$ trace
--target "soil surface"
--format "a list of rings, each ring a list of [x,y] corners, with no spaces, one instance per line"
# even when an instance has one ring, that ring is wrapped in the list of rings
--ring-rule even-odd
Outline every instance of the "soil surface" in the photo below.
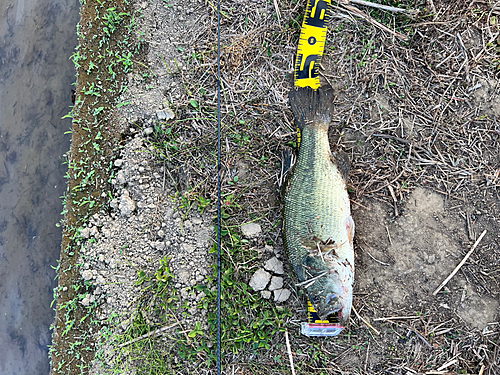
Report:
[[[300,322],[306,320],[306,300],[287,261],[281,238],[281,155],[285,147],[296,147],[293,119],[286,101],[304,6],[298,3],[233,2],[222,5],[222,91],[223,277],[224,301],[223,322],[223,374],[292,374],[292,367],[300,374],[361,373],[499,373],[499,334],[500,184],[497,57],[498,25],[491,18],[497,11],[488,5],[436,0],[392,4],[420,10],[415,19],[359,6],[365,14],[410,36],[409,42],[402,42],[339,5],[331,22],[320,76],[337,92],[330,136],[332,150],[342,149],[351,155],[350,195],[356,230],[355,241],[356,265],[353,314],[349,328],[336,338],[306,338],[300,334]],[[146,59],[127,75],[128,87],[115,114],[122,130],[121,148],[113,156],[109,209],[95,214],[81,230],[80,274],[93,289],[79,303],[85,308],[96,302],[100,328],[92,333],[100,345],[89,373],[139,373],[161,369],[165,373],[209,374],[214,373],[214,235],[216,103],[216,13],[211,2],[152,1],[133,4],[142,14],[136,25],[148,46]],[[285,267],[279,287],[292,292],[286,301],[275,302],[271,296],[248,287],[253,275],[275,256]],[[435,290],[451,274],[474,244],[476,249],[452,279],[436,294]],[[260,225],[246,238],[240,226],[252,222]],[[154,359],[143,354],[145,349],[159,353]]]

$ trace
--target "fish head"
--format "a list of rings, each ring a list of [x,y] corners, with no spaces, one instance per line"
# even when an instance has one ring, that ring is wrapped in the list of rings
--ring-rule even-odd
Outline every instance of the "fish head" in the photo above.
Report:
[[[344,326],[348,324],[352,306],[352,296],[353,272],[350,267],[336,267],[332,269],[317,282],[308,289],[309,296],[312,303],[319,316],[322,320],[326,320],[330,316],[335,314],[340,324]]]

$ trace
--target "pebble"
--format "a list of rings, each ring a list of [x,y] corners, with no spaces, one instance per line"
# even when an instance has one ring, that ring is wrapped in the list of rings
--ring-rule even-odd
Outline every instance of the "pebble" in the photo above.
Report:
[[[274,276],[271,279],[270,285],[269,285],[268,289],[271,291],[278,289],[281,289],[283,286],[283,279],[282,277]]]
[[[271,274],[270,274],[260,267],[254,274],[251,279],[249,283],[249,286],[255,291],[260,291],[264,289],[265,289],[271,278]]]
[[[123,170],[119,170],[116,176],[116,178],[117,182],[121,185],[124,185],[127,181],[127,176],[125,171]]]
[[[144,133],[147,135],[149,135],[153,133],[153,129],[152,127],[148,127],[144,129]]]
[[[157,111],[156,113],[157,119],[161,121],[165,121],[176,118],[174,112],[167,108],[161,111]]]
[[[118,207],[123,217],[124,216],[130,216],[135,209],[136,209],[136,205],[134,201],[130,198],[128,190],[123,190],[123,192],[120,199],[120,203]]]
[[[256,237],[262,232],[260,224],[256,223],[246,223],[248,224],[244,224],[241,226],[241,230],[243,234],[246,238],[254,238]]]
[[[184,251],[190,254],[194,252],[195,248],[193,245],[187,244],[183,244],[182,247]]]
[[[273,257],[266,262],[264,266],[265,269],[276,274],[283,274],[284,272],[283,266],[283,262],[278,259],[275,257]]]
[[[86,227],[86,228],[81,229],[80,234],[81,237],[85,239],[88,239],[90,236],[90,228]]]
[[[93,272],[90,270],[85,270],[81,273],[84,280],[91,280],[93,277]]]
[[[270,299],[271,297],[271,292],[266,290],[262,290],[260,293],[263,298],[266,299]]]
[[[89,305],[91,302],[91,297],[88,295],[86,295],[83,300],[80,301],[80,303],[84,306],[89,306]]]
[[[181,269],[183,270],[179,271],[178,275],[180,282],[184,284],[188,284],[189,283],[189,279],[191,275],[189,271],[185,269]]]
[[[285,302],[290,297],[291,293],[289,289],[283,288],[285,289],[280,289],[274,290],[274,301],[278,303]]]

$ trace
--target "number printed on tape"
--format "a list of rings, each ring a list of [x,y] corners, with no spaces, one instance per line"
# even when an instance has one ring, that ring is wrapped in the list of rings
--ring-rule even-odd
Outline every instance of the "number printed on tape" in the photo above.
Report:
[[[328,23],[331,17],[331,2],[323,0],[309,0],[307,6],[300,37],[295,67],[295,86],[300,87],[310,87],[316,89],[320,86],[318,67],[324,51]]]

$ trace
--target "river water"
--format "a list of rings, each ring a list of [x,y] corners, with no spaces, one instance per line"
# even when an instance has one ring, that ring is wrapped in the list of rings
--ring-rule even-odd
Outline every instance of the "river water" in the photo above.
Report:
[[[75,81],[73,64],[69,59],[76,45],[76,27],[79,17],[79,4],[77,0],[0,0],[0,374],[12,375],[25,374],[36,375],[49,373],[48,345],[51,341],[51,332],[49,328],[54,319],[55,312],[50,305],[53,298],[53,289],[56,285],[55,272],[50,266],[56,266],[60,251],[61,231],[55,224],[61,219],[62,204],[60,197],[65,191],[64,175],[67,168],[62,163],[62,155],[69,149],[70,135],[63,135],[71,126],[70,119],[60,119],[68,113],[71,102],[71,84]]]

